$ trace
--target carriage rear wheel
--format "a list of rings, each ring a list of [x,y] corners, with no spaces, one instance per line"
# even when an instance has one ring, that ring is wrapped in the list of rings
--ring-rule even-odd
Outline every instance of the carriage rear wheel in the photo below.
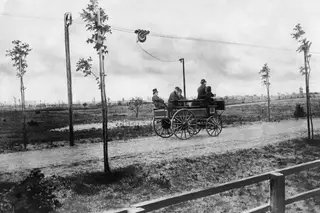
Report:
[[[171,128],[171,122],[169,118],[165,117],[161,119],[157,119],[153,118],[153,128],[156,134],[161,137],[164,138],[168,138],[172,136],[173,134],[173,132]]]
[[[173,115],[172,120],[172,128],[173,132],[177,138],[182,139],[180,140],[185,140],[190,138],[194,135],[197,130],[198,129],[195,115],[189,110],[185,109],[180,109]]]
[[[207,119],[206,126],[206,130],[209,135],[213,137],[215,137],[219,135],[221,133],[222,129],[222,121],[220,117],[221,116],[216,115],[212,115]]]
[[[195,119],[190,122],[193,124],[197,123],[196,124],[195,127],[196,125],[196,127],[193,134],[196,135],[200,132],[202,128],[201,129],[201,125],[199,125],[199,122],[202,122],[198,119]]]

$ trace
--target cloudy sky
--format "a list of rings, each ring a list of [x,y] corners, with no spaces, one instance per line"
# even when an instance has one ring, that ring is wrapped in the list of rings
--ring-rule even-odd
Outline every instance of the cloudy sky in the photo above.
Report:
[[[304,79],[299,73],[299,68],[303,62],[303,55],[296,53],[297,43],[290,35],[297,22],[301,24],[312,44],[311,51],[320,53],[320,29],[319,25],[320,15],[320,2],[315,0],[302,2],[297,0],[213,0],[188,1],[184,0],[100,0],[100,4],[108,13],[110,26],[134,30],[139,28],[149,30],[153,33],[235,42],[291,49],[292,51],[284,51],[208,42],[165,38],[150,36],[141,46],[154,55],[164,60],[177,60],[185,57],[187,96],[195,96],[201,79],[205,78],[215,93],[221,96],[265,93],[265,89],[262,85],[258,73],[265,62],[271,69],[271,94],[298,92],[298,88],[304,85]],[[98,58],[91,45],[84,41],[89,36],[79,15],[80,10],[88,4],[89,0],[0,0],[0,15],[1,32],[0,41],[0,102],[13,102],[13,96],[20,97],[19,82],[9,59],[5,57],[5,50],[12,47],[11,40],[18,39],[29,44],[33,49],[27,59],[29,64],[25,77],[26,99],[30,100],[52,102],[67,101],[63,16],[65,12],[71,12],[75,22],[70,26],[71,59],[74,100],[91,101],[94,97],[99,100],[99,91],[94,79],[89,76],[85,78],[75,71],[75,65],[79,57],[93,56],[95,72],[98,72]],[[161,97],[166,99],[175,86],[183,88],[182,79],[182,64],[178,62],[166,63],[153,59],[137,46],[135,34],[113,30],[107,41],[109,52],[105,65],[107,94],[112,100],[126,99],[137,96],[143,97],[152,96],[152,88],[158,88]],[[320,54],[313,54],[311,62],[312,73],[311,90],[320,92],[320,85],[316,83],[320,78]],[[41,19],[11,17],[16,16],[41,17]]]

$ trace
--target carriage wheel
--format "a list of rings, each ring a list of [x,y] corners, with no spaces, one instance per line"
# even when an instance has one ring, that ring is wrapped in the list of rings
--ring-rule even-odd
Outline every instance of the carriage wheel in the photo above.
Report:
[[[198,125],[198,122],[200,122],[196,119],[192,120],[191,122],[193,125],[195,121],[196,125],[196,128],[193,134],[196,135],[200,132],[202,128],[200,127],[202,126]]]
[[[153,118],[153,128],[156,134],[161,137],[164,138],[168,138],[172,136],[173,134],[173,132],[171,128],[171,122],[169,118],[165,117],[166,118],[158,119]]]
[[[218,136],[221,133],[222,129],[222,121],[220,117],[221,116],[213,115],[211,116],[207,119],[206,128],[207,133],[211,136],[214,137]]]
[[[190,110],[182,109],[181,109],[174,114],[172,118],[172,128],[174,133],[176,137],[182,140],[184,140],[188,139],[193,136],[197,129],[197,124],[195,116]]]

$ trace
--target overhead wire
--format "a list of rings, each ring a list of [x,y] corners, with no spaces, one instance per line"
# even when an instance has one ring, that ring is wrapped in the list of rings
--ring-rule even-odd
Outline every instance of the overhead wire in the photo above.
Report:
[[[143,48],[141,46],[138,41],[137,43],[138,47],[147,54],[152,57],[160,61],[165,62],[177,62],[180,60],[164,60],[157,57],[153,55]]]
[[[270,49],[281,51],[295,52],[296,50],[285,48],[272,47],[268,46],[251,44],[238,42],[220,41],[222,40],[207,39],[194,37],[184,36],[169,35],[151,32],[148,36],[158,37],[172,39],[190,40],[194,41],[205,42],[217,43],[229,45],[244,46],[255,48],[259,48]],[[16,15],[8,13],[0,13],[0,16],[16,17],[21,18],[42,19],[42,20],[63,21],[63,19],[59,18],[40,17]],[[135,34],[134,30],[131,29],[114,26],[110,26],[113,30],[122,32]],[[320,56],[320,52],[316,52],[310,51],[310,53],[315,54],[319,54]],[[78,22],[73,22],[76,24],[83,24],[83,21],[82,23]]]

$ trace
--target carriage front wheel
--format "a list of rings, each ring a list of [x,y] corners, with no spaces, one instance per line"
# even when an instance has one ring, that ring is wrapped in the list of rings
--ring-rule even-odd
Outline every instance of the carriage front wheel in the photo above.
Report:
[[[171,120],[169,118],[165,117],[164,118],[158,119],[153,118],[153,128],[156,134],[161,137],[164,138],[168,138],[172,136],[173,134],[173,132],[171,128]]]
[[[173,132],[178,139],[185,140],[191,138],[197,130],[198,129],[195,115],[189,110],[185,109],[180,109],[173,115],[171,123],[172,123],[172,128]]]
[[[212,115],[207,119],[206,126],[206,130],[209,135],[213,137],[215,137],[219,135],[221,133],[222,129],[222,121],[220,117],[221,116],[216,115]]]

